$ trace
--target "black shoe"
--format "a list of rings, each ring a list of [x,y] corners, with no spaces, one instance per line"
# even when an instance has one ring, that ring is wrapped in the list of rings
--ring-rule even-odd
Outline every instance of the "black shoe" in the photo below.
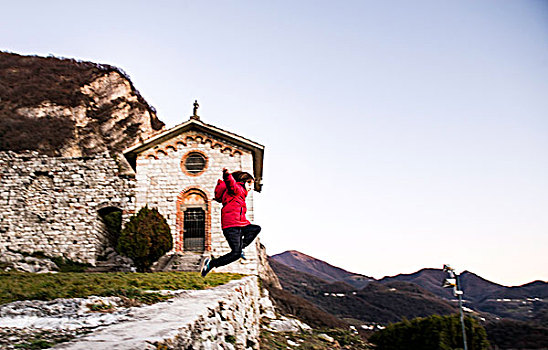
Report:
[[[210,266],[211,258],[207,257],[205,258],[204,264],[201,270],[201,273],[202,277],[206,277],[206,275],[210,272],[212,268]]]

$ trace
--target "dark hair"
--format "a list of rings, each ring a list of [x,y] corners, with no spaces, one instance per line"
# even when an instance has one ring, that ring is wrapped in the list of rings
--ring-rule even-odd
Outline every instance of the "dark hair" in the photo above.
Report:
[[[237,182],[243,182],[254,181],[254,177],[250,174],[246,172],[240,171],[236,171],[232,173],[232,175]]]

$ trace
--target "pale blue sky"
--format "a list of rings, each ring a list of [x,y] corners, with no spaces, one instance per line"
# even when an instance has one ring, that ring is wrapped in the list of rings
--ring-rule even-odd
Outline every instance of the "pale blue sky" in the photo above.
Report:
[[[158,117],[171,127],[189,118],[194,98],[199,100],[202,120],[266,145],[264,191],[256,196],[256,222],[264,227],[260,237],[270,255],[293,248],[349,270],[378,278],[449,263],[459,270],[469,270],[500,284],[516,285],[548,277],[548,5],[546,1],[97,1],[89,2],[59,1],[3,1],[0,17],[0,50],[29,54],[64,56],[115,65],[125,70],[146,99],[158,110]]]

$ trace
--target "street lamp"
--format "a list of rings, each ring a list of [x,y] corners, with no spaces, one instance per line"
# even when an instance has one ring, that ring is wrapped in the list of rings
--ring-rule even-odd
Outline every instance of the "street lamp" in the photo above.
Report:
[[[447,264],[443,266],[443,271],[447,273],[447,277],[443,280],[442,287],[445,288],[453,288],[453,295],[458,297],[459,303],[460,314],[460,318],[462,329],[464,348],[464,350],[467,350],[467,345],[465,329],[463,309],[462,302],[462,298],[463,292],[460,287],[459,276],[455,273],[453,268],[452,268]]]

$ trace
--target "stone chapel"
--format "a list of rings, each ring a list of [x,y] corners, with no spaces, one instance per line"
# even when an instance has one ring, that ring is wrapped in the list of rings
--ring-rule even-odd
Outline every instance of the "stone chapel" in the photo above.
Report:
[[[149,105],[122,70],[113,66],[53,57],[25,56],[0,51],[0,76],[7,81],[0,100],[0,219],[0,266],[18,264],[30,272],[42,271],[47,263],[30,266],[31,256],[60,257],[76,262],[90,264],[95,271],[129,269],[128,262],[114,252],[119,228],[144,206],[156,207],[169,223],[174,241],[174,249],[156,263],[157,270],[195,270],[201,259],[206,255],[220,256],[229,250],[220,226],[220,204],[212,200],[215,186],[224,166],[231,171],[242,170],[253,174],[257,193],[261,190],[264,146],[236,134],[205,123],[199,118],[197,101],[190,119],[170,129],[157,117],[155,109]],[[225,270],[253,274],[267,265],[266,253],[257,240],[256,244],[246,249],[248,259],[228,265]],[[248,196],[248,219],[253,220],[253,191]]]
[[[221,204],[213,200],[215,187],[218,179],[222,179],[222,169],[226,167],[231,172],[238,170],[249,172],[255,179],[255,190],[250,192],[247,198],[247,217],[252,222],[254,218],[254,210],[253,199],[255,191],[260,192],[262,184],[264,146],[241,136],[205,123],[197,116],[198,104],[196,100],[193,115],[185,122],[141,142],[123,151],[125,157],[135,172],[135,212],[146,205],[157,208],[169,223],[174,241],[174,249],[159,261],[164,269],[194,269],[205,255],[212,255],[217,257],[226,253],[230,250],[222,233],[220,216],[221,212]],[[246,259],[215,270],[219,272],[234,272],[250,274],[257,274],[259,261],[258,253],[259,239],[246,249]]]

